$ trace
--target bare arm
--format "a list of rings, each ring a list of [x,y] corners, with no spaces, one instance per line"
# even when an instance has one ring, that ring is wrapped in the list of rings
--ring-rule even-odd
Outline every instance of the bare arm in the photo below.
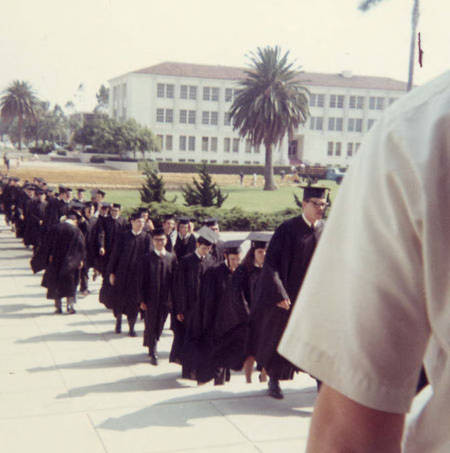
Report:
[[[401,444],[405,415],[390,413],[369,408],[354,401],[324,384],[319,393],[311,423],[307,449],[307,453],[350,453],[380,453],[401,453]]]

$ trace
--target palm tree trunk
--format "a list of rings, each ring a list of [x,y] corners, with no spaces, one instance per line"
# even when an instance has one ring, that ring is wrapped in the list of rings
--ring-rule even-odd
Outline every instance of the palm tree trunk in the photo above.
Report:
[[[23,121],[23,117],[21,112],[19,112],[18,119],[18,148],[20,152],[22,148],[22,137]]]
[[[408,78],[407,91],[410,91],[412,89],[413,81],[414,70],[415,54],[415,47],[418,21],[419,17],[419,0],[412,0],[414,1],[412,13],[411,24],[411,33],[410,50],[409,63]]]
[[[265,144],[265,150],[266,148],[265,157],[265,165],[264,174],[265,182],[263,190],[276,190],[277,188],[274,182],[273,166],[272,157],[272,144]]]

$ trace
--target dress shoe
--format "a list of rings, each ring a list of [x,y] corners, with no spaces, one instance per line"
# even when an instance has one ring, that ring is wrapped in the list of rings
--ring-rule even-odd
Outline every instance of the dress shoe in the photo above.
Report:
[[[56,308],[54,312],[54,314],[61,314],[63,313],[61,308]]]
[[[130,330],[128,334],[128,336],[132,337],[136,337],[137,335],[135,331],[134,330]]]
[[[272,378],[269,382],[268,395],[276,399],[283,399],[284,395],[281,389],[277,380],[272,380]]]
[[[151,354],[150,357],[150,363],[155,366],[159,365],[158,364],[158,356],[155,354]]]
[[[75,314],[76,312],[76,310],[72,307],[70,307],[67,309],[67,313],[70,314]]]

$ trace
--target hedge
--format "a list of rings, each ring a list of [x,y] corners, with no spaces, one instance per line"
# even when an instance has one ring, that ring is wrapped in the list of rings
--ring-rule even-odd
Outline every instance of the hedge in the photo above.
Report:
[[[145,206],[149,208],[151,218],[155,224],[161,224],[165,214],[172,214],[176,216],[187,216],[197,219],[195,223],[195,229],[200,228],[202,220],[210,217],[217,218],[221,229],[225,231],[270,231],[274,230],[284,221],[295,216],[300,215],[300,209],[287,209],[273,213],[262,213],[254,211],[246,211],[237,207],[227,209],[212,207],[191,206],[187,207],[168,202],[162,203],[152,202]],[[125,215],[130,214],[134,210],[130,209],[124,212]]]

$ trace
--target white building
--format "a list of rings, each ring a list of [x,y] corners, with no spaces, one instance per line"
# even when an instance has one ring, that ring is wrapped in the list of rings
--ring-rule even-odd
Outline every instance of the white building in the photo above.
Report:
[[[166,62],[110,79],[110,95],[109,114],[119,120],[131,118],[148,127],[160,138],[162,150],[157,159],[162,161],[255,164],[264,164],[264,149],[253,149],[247,140],[242,139],[232,129],[227,113],[242,79],[246,77],[242,68]],[[301,161],[313,164],[346,165],[358,149],[364,135],[385,109],[406,91],[406,83],[383,77],[355,76],[348,72],[336,74],[309,73],[301,72],[298,79],[310,92],[310,117],[305,125],[300,126],[290,141],[284,140],[282,146],[274,151],[274,164],[295,164]]]

